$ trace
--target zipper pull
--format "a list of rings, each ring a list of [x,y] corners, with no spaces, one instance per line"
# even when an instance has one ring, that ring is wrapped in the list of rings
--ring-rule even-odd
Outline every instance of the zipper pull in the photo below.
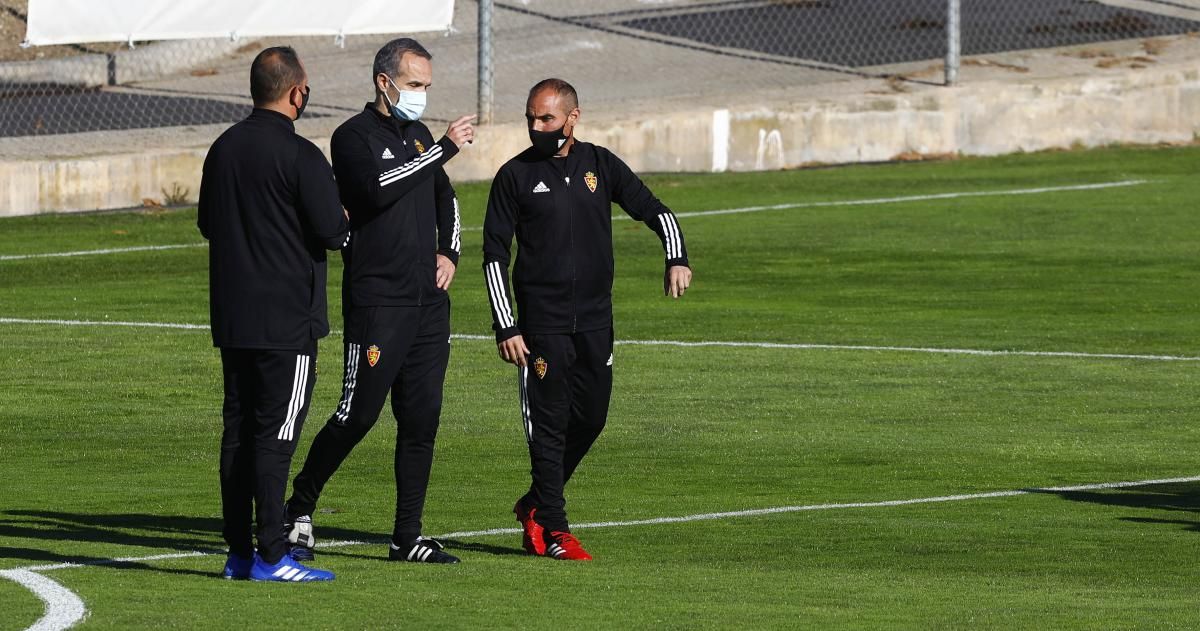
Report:
[[[566,186],[569,186],[570,182],[570,178],[571,177],[567,176],[564,178]]]

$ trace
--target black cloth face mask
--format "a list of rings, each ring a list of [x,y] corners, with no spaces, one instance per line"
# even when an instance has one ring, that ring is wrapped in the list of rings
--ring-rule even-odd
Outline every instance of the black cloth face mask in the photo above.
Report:
[[[537,131],[531,128],[529,130],[529,134],[532,145],[536,153],[543,158],[549,158],[553,156],[558,152],[569,137],[564,134],[565,125],[556,130],[548,131]]]
[[[301,106],[297,110],[297,114],[295,120],[299,120],[303,114],[304,111],[309,101],[310,94],[311,92],[311,88],[306,86],[306,88],[302,95],[302,102]]]

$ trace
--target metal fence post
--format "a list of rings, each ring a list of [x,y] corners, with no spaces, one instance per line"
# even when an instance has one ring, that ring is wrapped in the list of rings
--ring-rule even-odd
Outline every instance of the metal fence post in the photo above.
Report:
[[[490,124],[492,120],[493,92],[492,20],[493,10],[493,0],[478,0],[478,63],[477,67],[478,103],[478,124]]]
[[[947,9],[946,31],[947,39],[947,50],[944,67],[945,76],[944,82],[948,87],[957,84],[960,63],[961,49],[961,0],[948,0]]]

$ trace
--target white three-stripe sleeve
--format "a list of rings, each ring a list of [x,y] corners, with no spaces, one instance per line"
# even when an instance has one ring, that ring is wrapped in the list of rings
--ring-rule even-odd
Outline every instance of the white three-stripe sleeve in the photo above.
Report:
[[[414,160],[394,169],[381,173],[379,177],[379,182],[382,187],[410,176],[413,174],[430,165],[438,163],[443,154],[443,150],[441,146],[435,144],[434,146]]]
[[[515,325],[507,289],[507,282],[502,264],[498,261],[494,261],[485,266],[485,274],[488,286],[489,296],[493,310],[493,315],[497,324],[501,329],[510,328]]]
[[[658,215],[659,222],[662,229],[662,236],[664,248],[668,259],[682,258],[682,246],[677,223],[676,223],[672,214],[665,213]]]

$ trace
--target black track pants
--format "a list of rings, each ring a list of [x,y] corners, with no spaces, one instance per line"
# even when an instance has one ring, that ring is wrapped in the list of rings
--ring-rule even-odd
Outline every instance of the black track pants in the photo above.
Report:
[[[376,423],[389,393],[397,426],[395,458],[395,475],[397,494],[393,539],[402,545],[421,533],[421,519],[433,457],[434,445],[441,412],[443,385],[449,357],[449,300],[440,304],[417,307],[370,307],[354,309],[346,316],[345,367],[342,397],[338,407],[314,440],[301,471],[294,480],[292,497],[288,500],[288,513],[292,516],[311,514],[325,485],[352,450]]]
[[[537,509],[536,520],[549,531],[568,531],[568,525],[565,507],[564,486],[603,429],[606,421],[612,387],[613,333],[611,329],[570,334],[526,335],[524,339],[530,350],[528,367],[518,369],[519,375],[522,413],[532,468],[532,485],[522,502]]]
[[[276,563],[286,551],[282,526],[284,518],[284,498],[291,462],[308,409],[315,380],[316,345],[314,341],[309,348],[295,351],[272,351],[225,348],[221,350],[225,395],[223,407],[224,426],[221,445],[220,472],[224,524],[223,534],[231,552],[248,557],[253,553],[252,531],[256,521],[259,555],[269,563]]]

